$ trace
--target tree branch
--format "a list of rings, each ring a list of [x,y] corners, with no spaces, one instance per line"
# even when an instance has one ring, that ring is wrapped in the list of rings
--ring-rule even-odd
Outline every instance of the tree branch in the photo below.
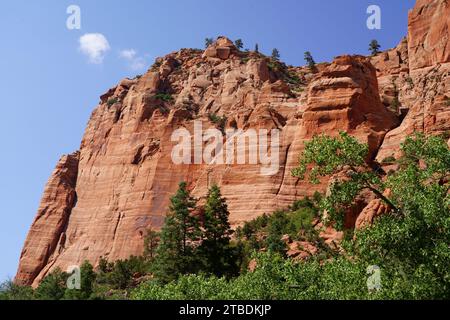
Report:
[[[396,212],[400,212],[399,208],[392,203],[392,201],[391,201],[386,197],[378,190],[369,185],[367,185],[367,188],[373,192],[387,204]]]

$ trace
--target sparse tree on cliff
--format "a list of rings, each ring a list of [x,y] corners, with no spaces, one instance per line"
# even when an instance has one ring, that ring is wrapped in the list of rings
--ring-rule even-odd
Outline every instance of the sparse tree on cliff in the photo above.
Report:
[[[233,268],[235,264],[232,251],[230,247],[231,234],[233,233],[229,221],[229,214],[226,199],[222,197],[220,189],[216,184],[209,190],[206,203],[204,210],[203,239],[202,244],[199,249],[203,260],[205,271],[220,277],[228,273],[233,272]]]
[[[166,282],[176,279],[178,275],[190,272],[195,272],[196,264],[196,258],[194,250],[193,242],[199,240],[200,232],[198,219],[191,214],[196,205],[196,200],[192,197],[187,189],[187,184],[183,181],[179,186],[177,193],[171,198],[170,211],[165,220],[165,223],[161,231],[160,241],[155,262],[156,268],[156,274],[159,279]]]
[[[380,50],[379,50],[381,47],[378,42],[378,41],[374,39],[374,40],[371,41],[369,45],[369,50],[373,56],[378,54],[379,52],[380,54]]]
[[[205,41],[205,48],[207,48],[211,45],[212,45],[214,41],[213,38],[206,38]]]
[[[271,56],[274,61],[279,61],[280,57],[280,53],[279,53],[278,49],[274,48],[272,51],[272,52]]]
[[[235,42],[236,49],[237,47],[240,51],[244,46],[243,41],[241,39],[237,39]]]
[[[259,46],[257,42],[255,45],[255,50],[253,50],[257,53],[259,53]]]
[[[304,53],[304,58],[308,66],[311,70],[314,70],[316,68],[316,64],[313,58],[311,53],[308,51]]]

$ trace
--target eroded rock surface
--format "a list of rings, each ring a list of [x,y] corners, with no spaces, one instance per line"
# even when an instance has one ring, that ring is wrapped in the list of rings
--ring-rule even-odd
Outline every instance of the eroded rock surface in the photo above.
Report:
[[[440,0],[427,1],[419,0],[410,15],[409,34],[397,47],[373,57],[342,55],[330,63],[320,64],[314,73],[305,67],[286,66],[254,52],[240,52],[228,38],[221,37],[205,51],[184,49],[158,59],[148,72],[136,79],[125,79],[102,96],[88,123],[79,152],[62,158],[46,186],[39,210],[25,243],[16,279],[17,283],[37,285],[42,278],[57,267],[64,269],[88,260],[95,265],[102,256],[111,261],[141,254],[143,250],[143,238],[148,228],[160,228],[166,214],[170,196],[175,192],[180,181],[186,181],[195,196],[202,198],[213,183],[219,184],[229,204],[231,223],[235,226],[261,215],[289,205],[295,200],[327,189],[328,181],[324,179],[318,186],[291,177],[291,171],[297,164],[305,142],[318,134],[337,135],[341,129],[370,145],[370,160],[375,158],[380,162],[385,158],[397,154],[401,142],[407,134],[418,131],[434,134],[450,131],[449,108],[445,98],[449,96],[448,3]],[[280,130],[279,165],[273,174],[262,175],[260,164],[174,164],[171,154],[176,142],[171,141],[172,132],[183,127],[193,134],[195,120],[205,129],[209,128],[250,130]],[[348,224],[362,225],[381,212],[381,203],[370,202],[363,217],[355,211]],[[321,235],[334,246],[343,235],[330,228],[324,229]],[[399,100],[399,110],[391,109],[394,98]],[[302,250],[310,254],[311,250],[303,246]],[[361,201],[361,210],[368,204]],[[258,143],[253,141],[248,148]]]

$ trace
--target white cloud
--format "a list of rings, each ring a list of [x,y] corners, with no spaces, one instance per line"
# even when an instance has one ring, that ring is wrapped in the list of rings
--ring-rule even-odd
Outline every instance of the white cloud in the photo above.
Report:
[[[130,60],[134,59],[137,53],[136,50],[132,49],[128,49],[120,51],[119,55],[122,59],[123,58],[127,60]]]
[[[79,42],[79,50],[89,58],[89,63],[100,64],[103,62],[105,54],[111,49],[107,39],[103,34],[97,33],[90,33],[84,35],[80,37]]]
[[[137,55],[137,51],[134,49],[126,49],[119,52],[119,57],[120,57],[127,61],[128,67],[134,71],[138,71],[143,69],[147,66],[147,62],[145,58]]]

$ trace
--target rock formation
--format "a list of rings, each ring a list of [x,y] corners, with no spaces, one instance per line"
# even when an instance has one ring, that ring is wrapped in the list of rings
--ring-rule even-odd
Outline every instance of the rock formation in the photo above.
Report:
[[[41,204],[24,246],[16,279],[17,283],[37,285],[54,268],[65,269],[89,259],[95,265],[102,256],[111,261],[141,254],[143,249],[143,238],[148,228],[160,228],[166,214],[170,196],[175,192],[180,181],[186,181],[195,196],[202,198],[213,183],[218,183],[228,201],[232,224],[236,225],[289,204],[301,197],[326,190],[327,180],[313,186],[290,176],[305,142],[317,134],[325,133],[335,135],[342,129],[370,145],[370,158],[380,160],[396,152],[404,135],[418,129],[430,133],[439,133],[450,129],[449,109],[444,100],[449,91],[448,3],[440,0],[426,1],[419,0],[410,15],[408,39],[403,40],[398,47],[374,57],[352,56],[337,57],[332,63],[322,64],[314,72],[305,67],[287,66],[255,52],[241,52],[226,37],[221,37],[206,50],[183,49],[158,59],[147,73],[134,79],[125,79],[102,96],[88,123],[79,151],[60,160],[45,189]],[[279,154],[279,170],[262,176],[260,164],[175,164],[171,156],[176,142],[171,141],[175,129],[184,128],[193,133],[195,123],[201,123],[203,129],[280,129]],[[389,107],[396,96],[404,113]],[[258,142],[249,141],[248,149]]]
[[[450,96],[450,2],[438,0],[418,0],[413,10],[409,13],[408,36],[407,43],[409,68],[402,67],[403,72],[393,75],[394,82],[403,83],[397,86],[400,96],[406,97],[401,103],[407,111],[407,115],[400,126],[388,133],[383,144],[378,153],[377,160],[381,162],[387,158],[397,156],[400,144],[406,136],[418,132],[424,132],[428,134],[440,134],[450,132],[450,109],[447,101]],[[382,72],[388,72],[385,67]]]

